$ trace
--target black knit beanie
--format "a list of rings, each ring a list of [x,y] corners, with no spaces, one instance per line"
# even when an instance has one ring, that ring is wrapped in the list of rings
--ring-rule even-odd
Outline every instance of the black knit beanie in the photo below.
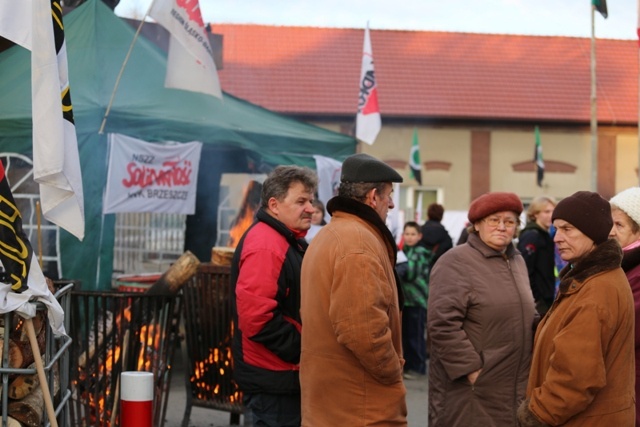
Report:
[[[608,201],[601,197],[598,193],[587,191],[579,191],[570,196],[563,199],[558,203],[553,212],[552,216],[552,220],[559,219],[565,220],[578,229],[597,244],[601,244],[607,240],[613,224],[610,205]]]

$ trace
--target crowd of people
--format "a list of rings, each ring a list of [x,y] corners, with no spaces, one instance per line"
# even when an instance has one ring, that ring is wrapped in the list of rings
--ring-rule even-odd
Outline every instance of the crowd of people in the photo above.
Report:
[[[547,196],[535,198],[528,206],[525,225],[519,222],[525,206],[514,192],[489,192],[473,200],[468,209],[468,227],[456,247],[442,223],[444,207],[436,203],[429,205],[424,226],[410,220],[404,226],[400,248],[385,223],[389,209],[394,209],[393,185],[403,179],[391,166],[362,152],[344,160],[338,192],[325,206],[316,200],[317,178],[309,168],[282,165],[269,174],[263,185],[260,210],[235,251],[231,271],[232,296],[235,331],[233,339],[234,374],[254,426],[407,426],[406,381],[429,377],[428,419],[423,422],[431,427],[482,426],[640,426],[640,411],[635,402],[640,386],[640,186],[623,191],[608,201],[595,192],[580,191],[558,202]]]

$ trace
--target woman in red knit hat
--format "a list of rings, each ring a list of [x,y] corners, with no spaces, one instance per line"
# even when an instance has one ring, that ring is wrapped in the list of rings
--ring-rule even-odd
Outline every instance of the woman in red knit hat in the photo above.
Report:
[[[517,405],[524,399],[533,341],[533,326],[536,313],[524,260],[512,243],[518,229],[519,216],[524,209],[520,200],[514,193],[495,192],[482,195],[472,202],[468,214],[470,233],[467,242],[446,252],[435,265],[431,273],[427,321],[429,346],[431,355],[429,371],[429,427],[484,426],[515,426]]]

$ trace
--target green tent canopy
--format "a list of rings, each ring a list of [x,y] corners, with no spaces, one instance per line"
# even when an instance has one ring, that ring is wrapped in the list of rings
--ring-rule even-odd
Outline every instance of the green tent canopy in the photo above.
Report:
[[[84,289],[105,289],[110,287],[112,270],[115,215],[102,215],[102,199],[107,173],[107,133],[120,133],[151,142],[172,141],[184,142],[199,141],[203,143],[195,214],[188,217],[185,247],[193,252],[202,260],[209,260],[211,247],[215,244],[220,175],[230,172],[264,172],[279,164],[295,164],[315,168],[313,155],[321,155],[341,160],[355,152],[356,142],[354,138],[282,116],[227,94],[221,100],[208,95],[164,88],[166,55],[151,42],[141,37],[137,40],[122,76],[103,134],[98,133],[118,75],[134,35],[134,30],[100,0],[90,0],[64,17],[72,97],[84,188],[86,228],[83,243],[63,230],[60,237],[61,262],[65,278],[82,281]],[[0,54],[0,75],[3,95],[0,99],[0,151],[32,155],[30,52],[16,46]]]

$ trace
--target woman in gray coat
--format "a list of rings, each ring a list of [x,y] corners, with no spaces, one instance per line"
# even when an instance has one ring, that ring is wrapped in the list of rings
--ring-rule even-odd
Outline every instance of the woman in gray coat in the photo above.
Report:
[[[536,312],[524,260],[512,243],[518,228],[519,216],[523,209],[521,201],[514,193],[486,193],[473,201],[469,209],[470,233],[467,243],[452,249],[443,255],[431,272],[427,325],[431,358],[429,370],[429,427],[484,426],[515,426],[517,405],[524,399],[531,357],[533,328]]]

